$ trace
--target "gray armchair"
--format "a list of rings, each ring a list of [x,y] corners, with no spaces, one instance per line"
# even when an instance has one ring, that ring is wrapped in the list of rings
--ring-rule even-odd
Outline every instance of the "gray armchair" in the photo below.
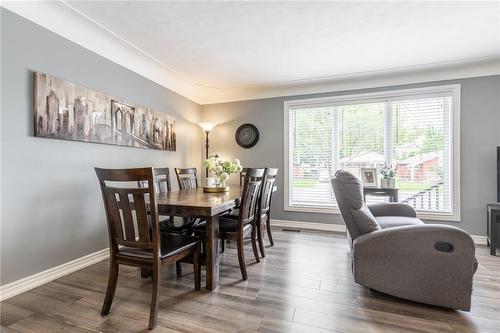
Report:
[[[332,180],[332,184],[336,198],[347,228],[351,250],[352,268],[355,282],[378,291],[413,301],[449,308],[470,311],[472,282],[477,265],[475,258],[475,248],[472,238],[460,228],[444,225],[427,225],[417,218],[414,209],[408,205],[393,203],[378,204],[368,207],[363,200],[361,183],[356,177],[345,171],[338,171]]]

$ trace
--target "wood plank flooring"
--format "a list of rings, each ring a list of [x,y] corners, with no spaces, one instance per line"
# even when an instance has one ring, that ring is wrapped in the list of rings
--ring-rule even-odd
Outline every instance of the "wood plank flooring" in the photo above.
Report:
[[[266,247],[267,255],[259,264],[254,263],[250,244],[246,244],[246,258],[248,266],[248,281],[241,280],[234,243],[230,244],[221,258],[221,285],[215,292],[193,291],[193,275],[191,265],[183,264],[183,277],[175,278],[175,266],[163,269],[158,323],[155,332],[373,332],[500,332],[500,258],[489,255],[486,247],[477,246],[478,270],[475,276],[472,312],[453,311],[405,301],[371,291],[354,283],[351,275],[348,248],[344,235],[324,232],[284,232],[274,229],[275,247]],[[107,283],[108,265],[105,261],[9,299],[1,303],[1,332],[133,332],[147,331],[152,281],[140,278],[138,269],[121,265],[116,294],[109,316],[105,317],[99,315]]]

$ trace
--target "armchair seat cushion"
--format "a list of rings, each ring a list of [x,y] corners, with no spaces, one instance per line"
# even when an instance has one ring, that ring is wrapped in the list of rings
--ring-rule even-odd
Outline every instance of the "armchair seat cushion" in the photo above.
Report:
[[[415,217],[395,216],[376,216],[375,218],[377,221],[381,229],[385,229],[395,227],[409,225],[415,225],[424,224],[424,222],[419,219]]]

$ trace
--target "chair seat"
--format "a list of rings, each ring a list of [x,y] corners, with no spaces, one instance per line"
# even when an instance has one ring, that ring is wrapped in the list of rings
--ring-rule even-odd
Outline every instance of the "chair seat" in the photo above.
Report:
[[[414,217],[394,216],[376,216],[375,218],[378,223],[382,229],[408,225],[417,225],[424,224],[424,222],[419,219]]]
[[[239,212],[234,212],[234,210],[231,214],[227,214],[223,216],[223,219],[229,219],[238,220],[239,216]],[[222,218],[221,219],[222,221]]]
[[[238,220],[239,216],[239,212],[237,210],[236,212],[232,212],[231,214],[224,215],[223,218],[234,219],[234,220]],[[266,214],[263,214],[260,219],[261,223],[265,224],[266,220],[266,218],[265,220]]]
[[[161,250],[161,259],[164,259],[182,252],[192,247],[195,247],[200,240],[198,238],[189,236],[163,233],[160,234]],[[119,256],[123,256],[144,259],[152,259],[153,257],[152,251],[129,247],[123,247],[119,249]]]
[[[220,217],[219,222],[219,232],[224,233],[226,233],[237,232],[238,228],[238,217],[234,218],[228,218],[227,219],[228,215],[224,215],[224,217]],[[194,228],[195,232],[205,232],[206,227],[206,223],[205,222],[198,225]],[[251,224],[247,224],[243,226],[243,231],[245,231],[251,228]]]
[[[160,231],[162,232],[178,234],[188,234],[192,233],[193,227],[200,223],[205,222],[201,219],[196,218],[191,218],[186,220],[181,217],[174,217],[173,222],[170,217],[163,217],[162,215],[159,223]],[[181,223],[174,223],[179,222]]]

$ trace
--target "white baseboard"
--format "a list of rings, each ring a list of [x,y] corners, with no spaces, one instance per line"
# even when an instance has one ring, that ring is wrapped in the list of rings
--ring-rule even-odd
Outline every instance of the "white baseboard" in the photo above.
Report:
[[[101,250],[63,264],[35,274],[7,284],[0,286],[0,301],[4,300],[42,285],[49,282],[69,274],[97,263],[109,258],[109,248]]]
[[[273,227],[288,228],[293,228],[307,230],[325,231],[334,232],[345,233],[346,229],[345,225],[334,224],[310,222],[286,220],[272,219],[271,222]],[[470,235],[476,245],[487,245],[487,236]]]
[[[286,220],[272,219],[271,222],[273,227],[289,228],[293,228],[307,230],[327,231],[343,233],[347,231],[345,225],[324,223],[310,222],[298,221]]]
[[[487,244],[487,237],[485,236],[471,235],[471,236],[473,240],[476,245],[482,245],[486,246]]]

